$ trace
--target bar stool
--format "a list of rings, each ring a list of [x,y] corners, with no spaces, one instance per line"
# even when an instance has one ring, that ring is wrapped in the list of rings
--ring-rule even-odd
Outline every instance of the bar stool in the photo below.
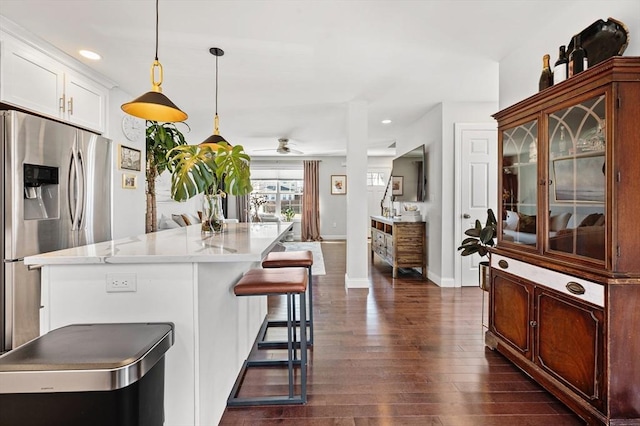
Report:
[[[302,267],[307,268],[308,272],[308,286],[309,310],[308,319],[305,323],[309,328],[309,338],[307,342],[309,346],[313,345],[314,339],[313,312],[313,282],[312,275],[313,253],[307,249],[303,251],[295,251],[271,252],[262,260],[262,268],[279,268]],[[287,342],[283,341],[267,341],[266,336],[269,327],[282,327],[286,326],[286,321],[271,320],[264,323],[259,333],[258,344],[258,348],[282,348],[286,347]],[[296,320],[295,325],[300,326],[301,322]],[[295,311],[294,313],[294,322],[295,320]]]
[[[228,406],[276,405],[287,404],[305,404],[307,400],[307,356],[306,331],[304,326],[300,330],[300,360],[296,359],[296,349],[294,345],[296,333],[296,326],[294,320],[294,314],[295,308],[294,299],[297,294],[300,300],[300,317],[302,322],[306,324],[306,308],[305,293],[307,289],[307,274],[303,268],[283,268],[279,269],[252,269],[245,274],[234,287],[235,296],[287,295],[287,360],[252,360],[252,355],[255,355],[255,346],[244,363],[227,401]],[[276,367],[279,366],[288,366],[288,395],[240,397],[238,395],[248,369],[252,367]],[[300,366],[300,393],[295,395],[294,370],[294,365]]]

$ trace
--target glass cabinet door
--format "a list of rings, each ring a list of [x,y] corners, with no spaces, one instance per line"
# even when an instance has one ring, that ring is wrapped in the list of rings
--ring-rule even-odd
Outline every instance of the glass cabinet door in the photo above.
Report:
[[[535,247],[537,243],[536,233],[537,225],[537,198],[538,124],[537,119],[510,129],[504,130],[502,134],[502,185],[501,216],[503,222],[501,240],[507,242],[511,242]]]
[[[605,260],[605,202],[606,198],[605,157],[606,134],[605,127],[605,95],[601,95],[576,105],[548,114],[549,168],[549,191],[548,246],[549,250],[587,257],[592,259]]]

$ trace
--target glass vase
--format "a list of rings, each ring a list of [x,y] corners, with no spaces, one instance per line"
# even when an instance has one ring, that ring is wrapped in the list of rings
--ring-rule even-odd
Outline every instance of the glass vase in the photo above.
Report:
[[[259,215],[259,208],[255,206],[252,206],[250,210],[250,222],[253,223],[257,223],[261,222],[261,219]]]
[[[223,232],[224,222],[224,217],[222,205],[222,199],[220,195],[214,194],[205,194],[203,195],[202,218],[202,222],[201,227],[202,233],[209,234],[217,234]]]

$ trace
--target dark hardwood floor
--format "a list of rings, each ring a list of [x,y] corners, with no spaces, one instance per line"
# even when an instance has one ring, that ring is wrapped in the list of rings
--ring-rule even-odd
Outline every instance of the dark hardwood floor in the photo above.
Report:
[[[315,344],[310,352],[309,366],[308,403],[302,406],[272,406],[227,408],[220,424],[225,425],[453,425],[458,426],[497,425],[556,426],[585,424],[559,402],[499,354],[486,348],[483,343],[482,310],[482,291],[476,287],[443,289],[421,279],[417,273],[405,272],[393,281],[390,267],[376,257],[370,267],[371,288],[344,290],[346,246],[343,242],[327,242],[322,244],[327,275],[314,277]],[[286,393],[286,369],[264,369],[249,373],[242,389],[244,395]],[[282,315],[283,306],[277,298],[268,304],[273,315]]]

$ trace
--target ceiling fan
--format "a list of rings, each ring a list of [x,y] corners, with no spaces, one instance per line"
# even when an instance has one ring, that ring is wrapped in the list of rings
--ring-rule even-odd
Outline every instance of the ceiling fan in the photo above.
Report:
[[[279,138],[278,141],[278,145],[276,149],[275,150],[276,153],[281,154],[304,154],[303,152],[289,147],[289,139],[287,138]],[[255,150],[258,151],[272,151],[275,149],[262,149],[260,150]]]

